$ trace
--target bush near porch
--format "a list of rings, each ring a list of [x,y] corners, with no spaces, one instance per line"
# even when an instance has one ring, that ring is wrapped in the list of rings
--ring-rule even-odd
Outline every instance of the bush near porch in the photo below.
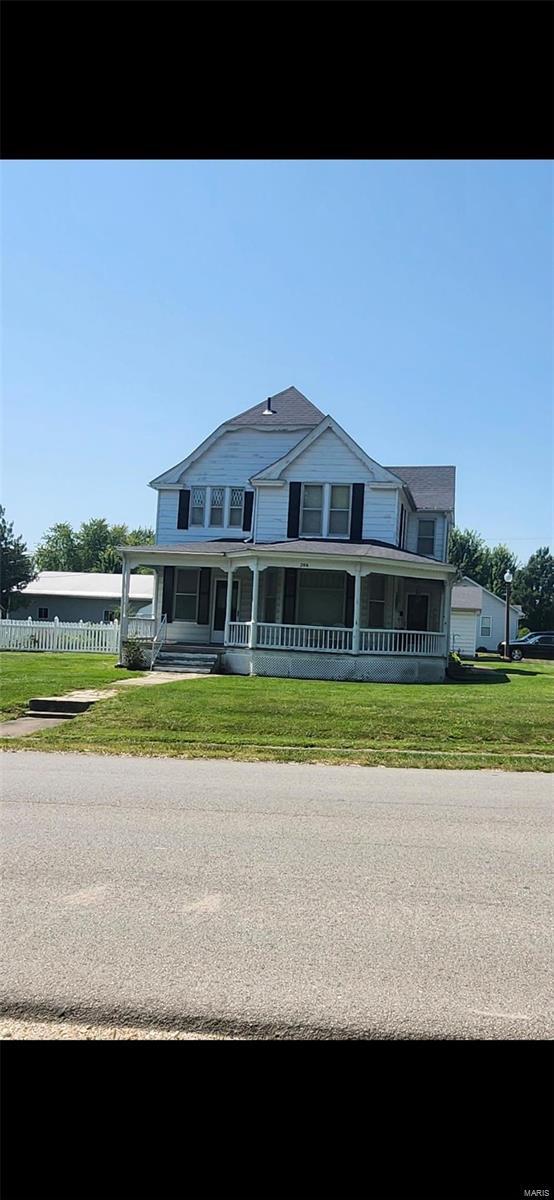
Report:
[[[36,696],[57,696],[79,688],[100,688],[137,674],[126,670],[116,669],[117,655],[97,654],[21,652],[9,651],[0,654],[0,712],[7,716],[18,716],[24,712],[29,699]]]
[[[540,662],[516,664],[489,661],[486,665],[468,668],[462,679],[434,685],[389,685],[221,676],[171,683],[147,689],[128,689],[65,725],[10,743],[11,748],[24,748],[193,757],[428,767],[449,767],[547,771],[553,770],[554,664]]]

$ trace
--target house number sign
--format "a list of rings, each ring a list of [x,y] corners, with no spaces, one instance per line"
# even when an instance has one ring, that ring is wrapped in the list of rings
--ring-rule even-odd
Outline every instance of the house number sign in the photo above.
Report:
[[[303,568],[309,568],[310,564],[307,562],[300,562],[300,567]]]

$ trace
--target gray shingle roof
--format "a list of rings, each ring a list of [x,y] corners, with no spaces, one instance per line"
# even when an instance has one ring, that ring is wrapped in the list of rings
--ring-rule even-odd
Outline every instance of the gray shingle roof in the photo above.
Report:
[[[273,543],[215,540],[162,545],[148,545],[123,548],[129,552],[170,556],[181,555],[192,556],[196,555],[201,556],[211,555],[225,557],[234,552],[254,554],[266,552],[272,552],[279,555],[288,554],[296,556],[319,555],[342,556],[346,558],[372,558],[439,567],[445,567],[451,572],[455,569],[437,560],[415,554],[405,550],[399,550],[385,543],[373,542],[354,543],[347,541],[296,539]]]
[[[267,422],[269,429],[273,422],[277,425],[291,425],[316,426],[323,418],[324,414],[293,386],[278,393],[271,397],[271,405],[276,417],[263,415],[267,405],[267,399],[225,422],[226,425],[250,425],[259,421]]]
[[[452,590],[451,605],[452,609],[461,610],[480,611],[482,607],[482,592],[480,586],[464,586],[463,584],[454,586]]]
[[[385,469],[400,477],[408,486],[418,509],[426,509],[432,511],[449,511],[454,509],[455,485],[455,474],[456,468],[452,466],[389,466]]]

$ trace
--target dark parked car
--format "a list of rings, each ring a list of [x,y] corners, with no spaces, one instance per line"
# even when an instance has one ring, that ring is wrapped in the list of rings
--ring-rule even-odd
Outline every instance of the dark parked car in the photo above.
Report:
[[[525,658],[554,659],[554,631],[543,631],[535,633],[529,633],[525,637],[509,642],[509,655],[512,660],[519,661]],[[498,646],[498,651],[503,657],[505,643],[503,640]]]

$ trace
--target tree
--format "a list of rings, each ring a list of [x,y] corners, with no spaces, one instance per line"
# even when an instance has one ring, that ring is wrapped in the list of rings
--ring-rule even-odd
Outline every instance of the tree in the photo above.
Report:
[[[510,570],[515,580],[515,578],[520,566],[517,556],[505,545],[499,544],[490,551],[489,558],[489,580],[485,586],[496,595],[504,597],[506,592],[506,584],[504,580],[505,573]]]
[[[71,525],[66,522],[59,522],[50,528],[44,536],[36,551],[35,562],[39,571],[47,570],[56,571],[80,571],[80,554],[75,533]]]
[[[110,528],[105,518],[94,518],[82,523],[77,534],[77,543],[79,548],[80,570],[87,572],[100,571],[99,562],[110,544]]]
[[[512,596],[514,601],[522,606],[527,624],[532,631],[550,630],[554,629],[554,559],[548,547],[540,547],[529,559],[526,565],[520,569],[515,577]]]
[[[3,617],[8,613],[11,596],[15,593],[19,593],[25,585],[32,581],[36,576],[32,559],[28,553],[26,545],[21,537],[16,537],[13,532],[13,522],[7,522],[4,507],[0,505],[0,604]]]
[[[449,542],[449,562],[457,566],[462,576],[467,576],[476,582],[488,587],[488,582],[490,571],[490,552],[483,538],[474,530],[460,530],[454,527],[451,532]]]

